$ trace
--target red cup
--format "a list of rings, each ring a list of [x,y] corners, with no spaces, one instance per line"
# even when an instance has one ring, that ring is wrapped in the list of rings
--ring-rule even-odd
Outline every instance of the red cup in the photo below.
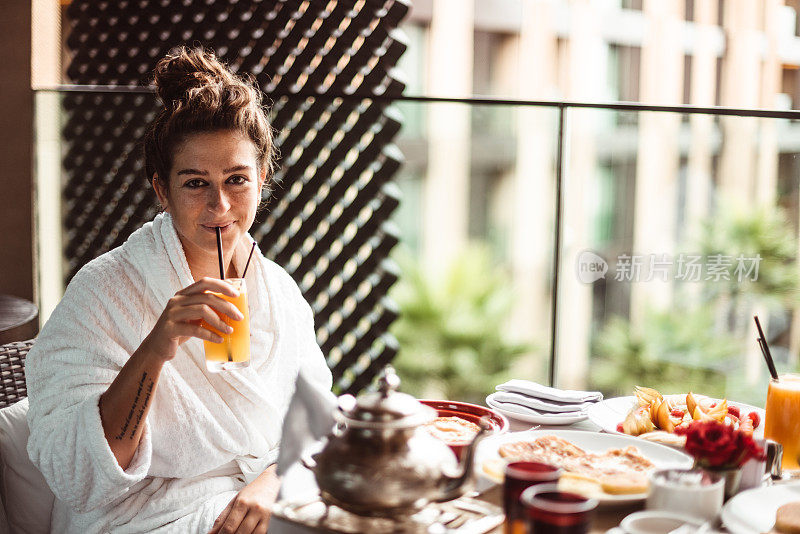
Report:
[[[505,475],[503,496],[506,519],[504,530],[506,534],[526,534],[526,515],[520,499],[521,494],[528,488],[534,485],[557,482],[563,471],[559,468],[545,463],[524,461],[509,463],[505,469]]]
[[[528,532],[532,534],[585,534],[589,531],[597,503],[595,499],[587,498],[573,493],[560,490],[557,484],[542,484],[526,489],[521,496],[521,501],[527,516]]]

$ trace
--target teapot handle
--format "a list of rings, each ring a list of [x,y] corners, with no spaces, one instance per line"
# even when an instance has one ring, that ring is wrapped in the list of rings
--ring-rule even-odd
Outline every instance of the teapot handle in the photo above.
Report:
[[[479,442],[485,437],[493,433],[495,428],[488,416],[485,416],[480,419],[479,424],[480,429],[463,453],[460,463],[460,476],[445,476],[443,494],[435,500],[441,502],[458,498],[463,494],[465,485],[472,479],[473,473],[473,465],[476,449]]]

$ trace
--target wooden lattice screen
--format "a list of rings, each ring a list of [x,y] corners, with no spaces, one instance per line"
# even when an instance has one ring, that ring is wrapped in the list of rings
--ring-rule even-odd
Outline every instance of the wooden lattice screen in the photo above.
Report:
[[[410,8],[406,0],[73,0],[67,9],[69,61],[67,75],[71,84],[145,86],[156,61],[175,46],[199,44],[212,49],[236,71],[251,73],[273,103],[271,115],[282,159],[267,211],[258,217],[252,232],[265,254],[288,270],[314,308],[318,340],[333,371],[336,390],[356,393],[373,379],[378,370],[396,355],[397,343],[387,330],[398,313],[386,293],[399,274],[388,256],[399,236],[389,217],[400,201],[393,179],[403,157],[391,142],[401,125],[387,98],[400,94],[404,86],[391,73],[407,44],[397,27]],[[140,139],[157,108],[153,93],[76,92],[64,94],[64,221],[68,280],[89,260],[123,243],[127,236],[155,215],[155,198],[144,178]]]

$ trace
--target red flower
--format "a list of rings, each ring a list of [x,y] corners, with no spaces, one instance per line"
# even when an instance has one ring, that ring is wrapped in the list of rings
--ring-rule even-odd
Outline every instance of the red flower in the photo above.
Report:
[[[736,430],[732,426],[716,421],[695,421],[684,427],[675,428],[675,434],[686,435],[687,439],[685,450],[695,458],[697,464],[704,467],[717,468],[733,468],[742,466],[745,462],[752,458],[763,459],[764,455],[762,448],[758,446],[750,435]]]

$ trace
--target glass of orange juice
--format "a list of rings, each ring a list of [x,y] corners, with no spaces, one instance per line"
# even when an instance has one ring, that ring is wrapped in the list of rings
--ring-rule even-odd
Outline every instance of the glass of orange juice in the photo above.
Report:
[[[250,363],[250,328],[246,285],[244,279],[238,278],[225,279],[240,292],[236,298],[214,292],[211,293],[225,300],[233,303],[244,316],[243,320],[237,321],[225,315],[217,312],[220,318],[234,329],[231,334],[222,333],[204,321],[203,326],[219,335],[224,339],[220,344],[204,340],[206,363],[208,371],[217,372],[248,367]]]
[[[771,380],[768,388],[764,434],[765,438],[776,441],[783,446],[782,467],[784,474],[792,478],[800,478],[800,375],[794,374],[779,375],[778,380]]]

